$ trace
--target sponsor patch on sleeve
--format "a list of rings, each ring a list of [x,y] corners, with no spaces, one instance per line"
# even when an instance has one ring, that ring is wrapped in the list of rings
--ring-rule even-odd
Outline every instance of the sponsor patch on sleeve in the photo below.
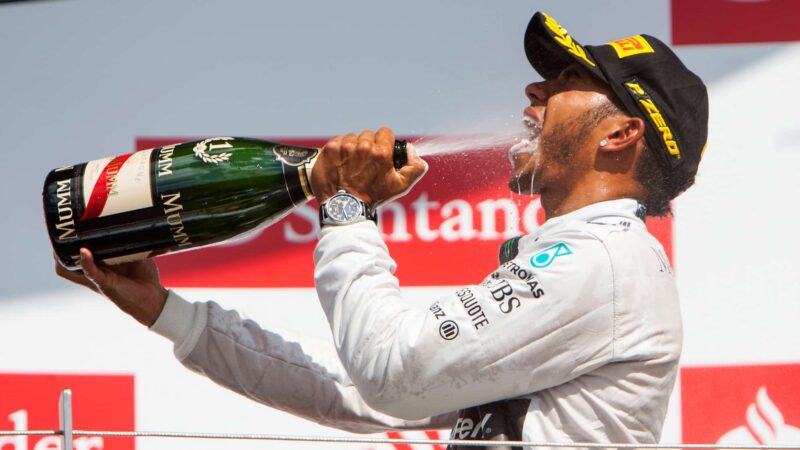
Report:
[[[564,243],[562,242],[554,245],[544,250],[543,250],[531,257],[530,262],[533,267],[538,268],[545,268],[551,265],[557,258],[568,255],[570,255],[574,252]]]

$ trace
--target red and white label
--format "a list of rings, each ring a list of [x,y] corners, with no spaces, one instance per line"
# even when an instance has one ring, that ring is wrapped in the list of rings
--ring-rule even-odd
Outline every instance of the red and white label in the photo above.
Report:
[[[109,431],[135,431],[134,414],[134,377],[127,375],[72,375],[50,374],[0,374],[0,430],[12,431],[45,430],[55,430],[59,428],[58,404],[62,389],[68,388],[72,390],[73,400],[73,425],[74,429]],[[61,450],[61,436],[0,436],[0,450]],[[88,436],[73,437],[73,450],[133,450],[136,442],[131,438]]]
[[[86,220],[135,210],[153,206],[151,191],[151,178],[150,157],[152,149],[119,156],[100,159],[88,162],[84,172],[82,189],[85,211],[80,220]]]
[[[431,157],[425,157],[431,169],[409,194],[379,209],[379,224],[392,256],[398,264],[397,275],[403,285],[412,286],[462,285],[479,283],[498,266],[498,249],[506,239],[536,231],[545,219],[538,196],[511,194],[507,185],[510,169],[506,152],[497,150]],[[289,216],[258,233],[251,233],[248,238],[198,250],[159,257],[158,262],[164,282],[177,287],[313,287],[313,253],[318,231],[318,216],[316,203],[312,202],[298,208]],[[664,244],[667,254],[671,256],[671,220],[648,220],[650,231]],[[137,148],[150,148],[188,140],[192,138],[152,139],[139,138]],[[278,142],[319,148],[325,141],[278,138]]]
[[[783,365],[743,366],[688,368],[681,369],[681,383],[683,442],[735,445],[760,445],[797,444],[800,440],[800,364]]]

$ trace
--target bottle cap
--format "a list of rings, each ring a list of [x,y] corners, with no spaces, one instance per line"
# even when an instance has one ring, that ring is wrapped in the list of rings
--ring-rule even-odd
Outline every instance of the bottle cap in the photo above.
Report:
[[[403,140],[396,140],[394,145],[393,158],[393,164],[395,169],[399,169],[406,165],[407,161],[407,141]]]

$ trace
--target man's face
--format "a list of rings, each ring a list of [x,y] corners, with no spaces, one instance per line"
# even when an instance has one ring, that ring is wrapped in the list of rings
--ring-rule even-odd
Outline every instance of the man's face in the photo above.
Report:
[[[556,79],[529,84],[525,92],[531,103],[524,111],[524,121],[531,133],[530,144],[515,145],[508,154],[512,164],[512,174],[509,184],[509,189],[522,194],[543,194],[549,190],[562,189],[568,190],[581,174],[591,167],[595,150],[601,137],[592,137],[596,121],[591,119],[594,108],[613,98],[609,87],[579,64],[575,63],[566,67]]]

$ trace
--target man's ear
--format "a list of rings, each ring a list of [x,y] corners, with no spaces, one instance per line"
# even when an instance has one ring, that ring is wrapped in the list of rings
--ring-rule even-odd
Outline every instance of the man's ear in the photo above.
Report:
[[[623,150],[635,144],[640,140],[644,138],[645,125],[642,119],[635,117],[616,116],[608,125],[603,138],[599,144],[600,151],[611,152],[615,152]]]

